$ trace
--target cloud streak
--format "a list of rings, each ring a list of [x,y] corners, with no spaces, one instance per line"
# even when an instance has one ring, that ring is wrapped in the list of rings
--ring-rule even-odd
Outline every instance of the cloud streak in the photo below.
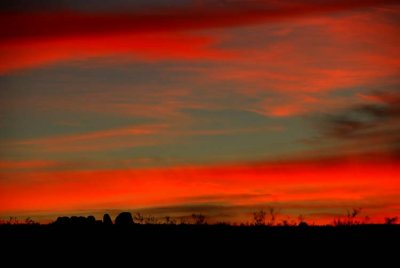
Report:
[[[199,205],[207,203],[240,208],[244,206],[257,208],[271,204],[280,205],[292,213],[314,213],[319,204],[327,208],[337,208],[338,202],[350,206],[365,203],[372,198],[393,196],[386,200],[381,213],[393,213],[392,207],[398,206],[400,201],[395,194],[400,190],[397,178],[399,174],[398,163],[394,162],[371,163],[367,162],[329,162],[319,161],[271,163],[205,166],[179,166],[168,168],[113,170],[59,171],[35,172],[13,174],[13,180],[6,180],[11,175],[4,171],[0,173],[1,206],[0,214],[9,214],[15,211],[36,211],[66,213],[78,210],[117,209],[137,209],[147,207],[155,207],[162,203],[166,206]],[[234,210],[231,214],[236,215]]]
[[[0,66],[0,73],[4,74],[16,70],[54,63],[54,62],[119,54],[129,54],[134,58],[155,60],[172,59],[186,60],[191,59],[226,59],[234,56],[224,51],[213,48],[220,39],[212,39],[208,36],[204,37],[197,30],[207,30],[255,25],[282,20],[301,17],[394,3],[396,1],[360,1],[331,1],[311,4],[307,1],[290,2],[285,5],[278,5],[274,2],[266,1],[248,2],[244,1],[226,2],[223,7],[213,4],[201,6],[191,5],[180,8],[176,6],[172,8],[141,10],[134,12],[92,12],[53,10],[49,12],[26,11],[22,12],[3,12],[0,17],[0,54],[3,60]]]
[[[32,5],[0,12],[0,195],[0,214],[38,211],[71,213],[81,210],[128,209],[143,210],[165,206],[185,212],[207,206],[226,207],[229,215],[271,205],[280,206],[293,215],[307,212],[314,215],[332,214],[340,207],[362,206],[382,209],[382,215],[399,212],[399,109],[400,61],[398,16],[400,11],[397,1],[311,1],[201,1],[200,5],[187,1],[162,6],[141,3],[125,8],[89,8],[81,1],[69,2],[60,8],[45,0]],[[319,119],[317,129],[310,128],[308,122]],[[338,156],[325,161],[320,156]],[[314,160],[306,161],[305,156],[314,156]],[[288,161],[298,154],[298,161]]]
[[[160,124],[156,125],[133,126],[103,130],[77,134],[61,135],[29,139],[13,141],[8,141],[0,143],[0,146],[4,148],[29,148],[41,152],[74,152],[95,151],[99,151],[124,148],[128,148],[140,146],[148,146],[161,143],[155,137],[168,126]]]
[[[131,13],[101,13],[97,12],[89,13],[77,12],[25,13],[11,13],[2,14],[0,22],[0,34],[2,42],[25,39],[71,37],[78,36],[101,35],[112,33],[132,33],[156,31],[172,31],[206,29],[221,27],[232,27],[262,23],[273,20],[323,13],[342,11],[357,8],[396,3],[390,0],[382,1],[371,0],[365,1],[354,0],[350,1],[331,1],[311,4],[300,1],[295,4],[285,8],[273,6],[270,1],[248,2],[243,1],[227,3],[224,7],[207,6],[201,7],[195,6],[187,8],[176,8],[169,10],[160,10],[151,12]]]
[[[355,105],[355,106],[335,115],[327,116],[322,123],[322,130],[329,139],[335,139],[340,141],[352,148],[360,148],[360,153],[366,150],[373,150],[368,153],[385,153],[389,156],[398,158],[400,155],[400,130],[399,126],[400,122],[400,96],[398,91],[381,91],[360,95],[360,98],[364,100],[364,104]],[[367,148],[365,145],[369,145]]]

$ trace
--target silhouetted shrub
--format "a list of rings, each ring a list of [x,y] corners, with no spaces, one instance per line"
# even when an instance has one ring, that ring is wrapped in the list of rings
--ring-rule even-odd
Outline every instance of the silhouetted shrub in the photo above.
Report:
[[[73,216],[69,218],[69,217],[64,216],[62,217],[58,217],[56,221],[53,223],[56,225],[71,225],[78,226],[87,225],[91,225],[96,224],[96,220],[94,216],[82,217],[84,216]]]
[[[272,207],[269,207],[268,210],[270,218],[270,219],[267,224],[267,225],[271,226],[275,225],[276,218],[278,214],[278,211],[274,210],[276,209]]]
[[[200,214],[192,214],[193,223],[196,225],[201,225],[206,224],[206,217],[204,215]]]
[[[298,226],[298,227],[303,228],[308,227],[308,226],[307,222],[303,221],[299,223]]]
[[[70,219],[71,218],[67,217],[63,216],[65,217],[58,217],[54,223],[54,224],[59,225],[65,225],[70,224]]]
[[[88,223],[88,222],[87,218],[86,218],[82,216],[72,216],[70,219],[70,224],[77,225],[84,225]]]
[[[305,217],[304,215],[300,214],[298,217],[298,227],[308,227],[308,223],[306,222]]]
[[[7,225],[18,225],[19,223],[19,221],[17,217],[9,217],[9,220],[5,221],[4,223]]]
[[[388,217],[386,218],[385,219],[385,223],[388,225],[396,224],[398,220],[398,217]]]
[[[140,213],[135,213],[134,216],[134,222],[140,224],[144,224],[145,219],[143,215]]]
[[[117,216],[115,220],[115,224],[121,226],[125,226],[133,224],[133,220],[132,215],[130,212],[122,212]]]
[[[362,222],[357,219],[358,215],[360,214],[362,209],[360,208],[353,208],[352,210],[348,210],[346,216],[343,220],[340,216],[336,218],[334,218],[333,223],[334,226],[349,226],[361,224]]]
[[[144,223],[147,224],[159,224],[159,220],[153,216],[149,215],[149,216],[144,217]]]
[[[103,224],[106,225],[112,225],[113,223],[111,218],[109,214],[104,214],[103,219]]]
[[[87,217],[87,223],[90,224],[95,224],[96,220],[95,217],[90,215],[90,216]]]
[[[180,219],[180,223],[178,224],[182,225],[186,225],[189,224],[189,218],[187,217],[181,217]]]
[[[347,224],[345,225],[353,225],[360,224],[360,222],[356,219],[359,214],[360,214],[362,209],[360,208],[353,208],[352,210],[347,212]]]
[[[166,216],[165,219],[165,224],[170,225],[176,225],[176,219],[173,218],[169,216]]]
[[[25,220],[25,224],[28,225],[39,225],[39,223],[35,221],[30,217],[27,217]]]
[[[254,212],[253,215],[254,225],[258,226],[262,226],[265,225],[266,213],[265,211],[261,210]]]

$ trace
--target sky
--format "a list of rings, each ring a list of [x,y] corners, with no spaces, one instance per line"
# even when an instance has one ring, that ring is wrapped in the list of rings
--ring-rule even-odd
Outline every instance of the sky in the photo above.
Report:
[[[212,222],[251,222],[253,211],[275,209],[280,220],[295,221],[300,214],[310,223],[325,224],[355,208],[361,208],[360,216],[364,221],[383,222],[385,217],[400,216],[400,3],[388,0],[280,0],[205,0],[87,1],[15,0],[0,2],[0,219],[11,216],[30,217],[41,222],[48,222],[61,215],[94,215],[98,217],[107,212],[114,216],[121,211],[138,212],[160,218],[167,216],[182,218],[193,213],[202,213]]]

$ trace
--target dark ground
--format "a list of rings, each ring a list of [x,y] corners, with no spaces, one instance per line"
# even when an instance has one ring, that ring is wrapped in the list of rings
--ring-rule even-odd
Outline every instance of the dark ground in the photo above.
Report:
[[[283,255],[282,261],[298,261],[302,263],[304,258],[309,260],[322,257],[330,262],[339,259],[354,261],[358,262],[367,260],[378,261],[382,264],[386,261],[397,260],[393,266],[397,268],[400,258],[400,225],[368,225],[329,227],[310,226],[306,227],[280,227],[254,226],[250,227],[203,225],[141,225],[119,226],[114,225],[70,226],[42,225],[1,225],[0,230],[0,238],[3,256],[10,256],[16,253],[26,256],[31,255],[35,257],[46,255],[59,258],[71,258],[79,256],[92,256],[97,260],[108,257],[121,258],[128,256],[134,256],[139,259],[150,254],[155,258],[147,259],[150,263],[173,257],[178,259],[187,257],[203,260],[210,257],[228,258],[231,262],[237,258],[248,258],[253,261],[259,259],[266,263],[269,258],[273,259]]]

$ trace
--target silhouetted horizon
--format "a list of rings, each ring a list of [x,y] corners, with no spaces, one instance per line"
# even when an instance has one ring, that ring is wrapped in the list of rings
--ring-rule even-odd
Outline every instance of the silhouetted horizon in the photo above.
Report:
[[[386,217],[400,217],[400,51],[400,0],[86,0],[2,0],[0,7],[0,220],[7,216],[29,217],[46,224],[55,216],[92,215],[99,219],[106,213],[115,218],[122,209],[139,212],[147,217],[146,221],[164,221],[163,216],[178,222],[184,219],[201,222],[203,218],[192,219],[191,214],[205,214],[208,223],[226,222],[251,223],[253,210],[275,208],[287,214],[285,219],[277,217],[276,221],[298,222],[297,216],[303,215],[308,224],[324,225],[353,208],[363,208],[359,221],[384,223]]]
[[[321,225],[315,224],[310,224],[303,215],[299,216],[297,221],[289,221],[287,220],[277,221],[272,209],[269,214],[263,210],[254,211],[252,221],[231,223],[229,222],[219,222],[209,223],[205,214],[192,214],[188,217],[178,219],[173,217],[167,216],[161,219],[158,219],[151,215],[145,216],[139,213],[133,214],[127,211],[119,213],[114,219],[106,212],[101,219],[96,219],[94,215],[84,216],[60,216],[50,223],[44,224],[35,221],[29,217],[20,222],[16,217],[10,217],[9,220],[0,221],[0,225],[44,225],[67,226],[90,226],[99,225],[109,226],[114,225],[118,226],[141,225],[214,225],[237,226],[249,226],[286,227],[333,226],[337,227],[341,226],[382,225],[398,225],[398,217],[386,217],[384,223],[379,223],[369,222],[357,217],[361,210],[354,209],[345,216],[335,217],[330,224],[325,224]]]

